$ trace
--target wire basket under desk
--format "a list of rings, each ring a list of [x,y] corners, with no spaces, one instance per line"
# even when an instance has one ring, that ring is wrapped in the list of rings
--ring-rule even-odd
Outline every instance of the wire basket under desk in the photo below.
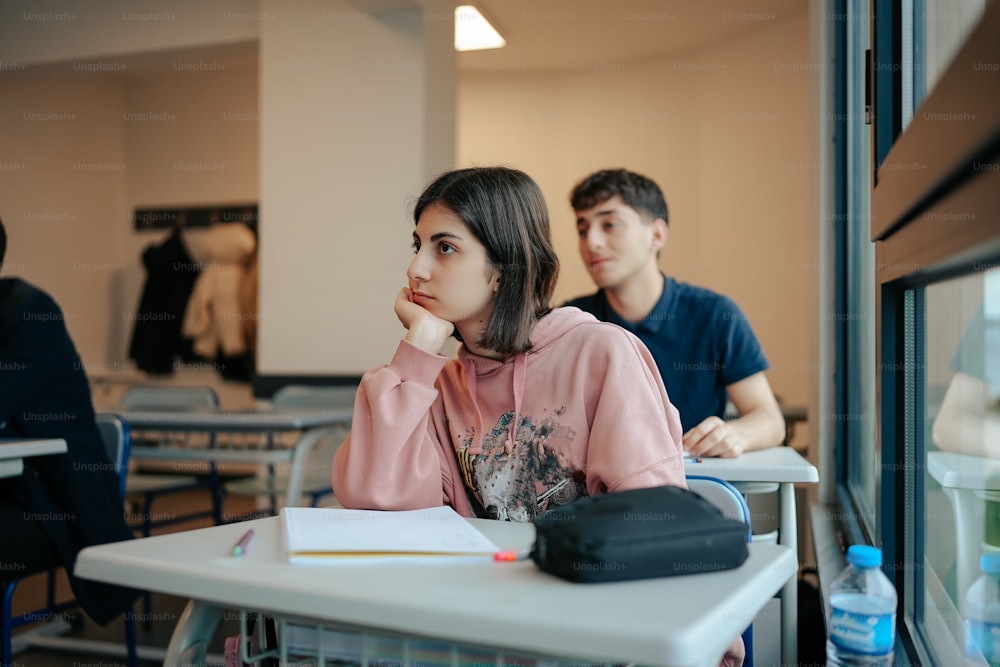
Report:
[[[250,631],[248,620],[251,613],[240,611],[242,659],[245,664],[253,665],[276,659],[280,666],[391,667],[598,667],[598,663],[533,655],[517,651],[468,645],[441,639],[412,637],[384,632],[369,631],[327,621],[280,616],[273,619],[279,646],[257,649],[266,643],[265,623],[256,622]]]

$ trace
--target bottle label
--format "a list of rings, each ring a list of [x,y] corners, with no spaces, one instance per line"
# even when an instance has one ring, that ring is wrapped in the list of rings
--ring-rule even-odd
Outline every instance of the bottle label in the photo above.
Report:
[[[883,655],[893,651],[895,631],[893,614],[867,614],[847,611],[842,609],[833,608],[830,620],[830,639],[837,647],[857,654],[874,655]]]
[[[1000,662],[1000,624],[990,623],[970,619],[966,621],[966,638],[965,647],[967,655],[974,657],[982,656],[990,664]]]

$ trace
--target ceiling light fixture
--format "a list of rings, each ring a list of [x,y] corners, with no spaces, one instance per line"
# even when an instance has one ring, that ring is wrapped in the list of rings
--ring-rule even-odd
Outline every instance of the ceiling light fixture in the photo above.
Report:
[[[464,51],[497,48],[505,46],[506,42],[500,34],[474,6],[468,5],[460,5],[455,8],[455,36],[454,43],[456,51]]]

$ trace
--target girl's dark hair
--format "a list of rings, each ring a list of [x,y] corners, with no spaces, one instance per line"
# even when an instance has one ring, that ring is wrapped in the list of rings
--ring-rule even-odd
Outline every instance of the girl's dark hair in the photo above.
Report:
[[[529,176],[518,170],[502,167],[478,167],[449,171],[437,177],[418,198],[413,216],[415,225],[428,205],[441,204],[458,216],[485,247],[488,259],[494,268],[500,268],[500,282],[492,315],[478,345],[505,355],[515,354],[531,349],[530,334],[534,324],[551,310],[550,301],[559,270],[558,259],[551,243],[548,211],[542,192]]]

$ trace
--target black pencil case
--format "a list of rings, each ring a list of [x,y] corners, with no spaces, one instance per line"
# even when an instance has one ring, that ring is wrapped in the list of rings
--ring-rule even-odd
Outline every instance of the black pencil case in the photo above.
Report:
[[[609,582],[710,572],[737,568],[748,558],[747,525],[743,522],[728,518],[714,505],[695,492],[675,486],[661,486],[584,497],[564,506],[547,511],[535,518],[536,537],[530,556],[541,569],[554,575],[574,582]]]

